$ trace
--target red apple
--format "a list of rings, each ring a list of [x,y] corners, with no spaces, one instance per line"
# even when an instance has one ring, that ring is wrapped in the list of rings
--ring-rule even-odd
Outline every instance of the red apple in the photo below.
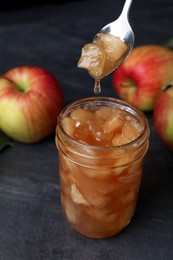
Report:
[[[125,62],[113,74],[113,84],[114,88],[119,96],[123,99],[127,101],[138,108],[144,111],[152,111],[156,102],[162,91],[161,90],[162,87],[169,84],[169,83],[173,82],[173,51],[165,47],[160,46],[156,45],[145,45],[134,48],[129,56]]]
[[[43,68],[31,66],[19,66],[10,70],[0,77],[0,129],[10,137],[18,141],[26,143],[33,143],[39,141],[54,131],[57,121],[57,117],[63,105],[63,95],[59,83],[52,74]]]
[[[172,150],[173,150],[173,83],[172,85],[168,85],[168,86],[163,93],[158,99],[154,108],[153,118],[154,120],[154,124],[157,132],[162,141]]]

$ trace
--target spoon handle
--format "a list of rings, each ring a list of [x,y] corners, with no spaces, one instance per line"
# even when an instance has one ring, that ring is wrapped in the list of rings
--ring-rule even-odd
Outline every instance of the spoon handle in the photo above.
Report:
[[[126,0],[123,7],[121,14],[122,15],[127,17],[128,18],[130,8],[133,0]]]

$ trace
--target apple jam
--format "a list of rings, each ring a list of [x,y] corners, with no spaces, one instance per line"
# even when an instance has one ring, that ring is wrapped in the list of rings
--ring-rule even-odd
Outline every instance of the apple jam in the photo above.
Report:
[[[109,237],[116,234],[126,227],[134,214],[140,185],[143,161],[145,155],[148,148],[149,140],[149,130],[147,121],[143,113],[125,102],[113,98],[101,97],[93,97],[76,101],[65,108],[59,116],[56,131],[56,143],[59,153],[59,165],[61,196],[62,206],[66,217],[71,226],[80,233],[87,236],[95,238],[100,238]]]
[[[122,62],[126,57],[129,51],[130,47],[123,42],[119,37],[116,37],[110,34],[108,34],[98,33],[94,39],[92,43],[89,43],[85,45],[82,49],[81,56],[79,60],[77,65],[79,68],[83,68],[87,69],[90,75],[94,78],[96,82],[95,86],[97,89],[97,85],[100,80],[101,79],[108,75],[112,72],[117,68],[119,67]],[[99,93],[102,90],[98,90]]]

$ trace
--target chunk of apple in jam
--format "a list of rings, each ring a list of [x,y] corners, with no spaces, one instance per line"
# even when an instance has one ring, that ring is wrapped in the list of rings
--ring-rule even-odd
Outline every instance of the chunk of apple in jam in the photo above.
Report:
[[[82,49],[81,57],[80,58],[78,62],[78,67],[87,69],[89,73],[92,77],[96,79],[100,79],[106,76],[115,70],[122,62],[127,55],[129,48],[119,37],[116,37],[110,34],[108,34],[98,33],[95,38],[93,42],[85,45]]]
[[[106,34],[98,33],[95,38],[94,43],[96,43],[98,45],[103,47],[104,48],[107,55],[110,59],[110,61],[112,61],[114,68],[118,67],[119,65],[126,56],[129,50],[129,46],[124,43],[119,37],[116,37],[110,34]]]
[[[78,62],[78,67],[87,69],[90,75],[94,78],[101,78],[103,73],[104,66],[106,57],[106,54],[102,46],[97,45],[93,43],[89,43],[91,44],[86,44],[82,49],[82,53],[80,58]]]

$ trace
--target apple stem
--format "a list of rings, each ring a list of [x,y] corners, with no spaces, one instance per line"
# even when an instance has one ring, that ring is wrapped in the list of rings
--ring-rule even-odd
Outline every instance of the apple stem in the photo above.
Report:
[[[162,87],[163,92],[167,90],[172,87],[173,87],[173,83],[171,83],[167,85]]]

